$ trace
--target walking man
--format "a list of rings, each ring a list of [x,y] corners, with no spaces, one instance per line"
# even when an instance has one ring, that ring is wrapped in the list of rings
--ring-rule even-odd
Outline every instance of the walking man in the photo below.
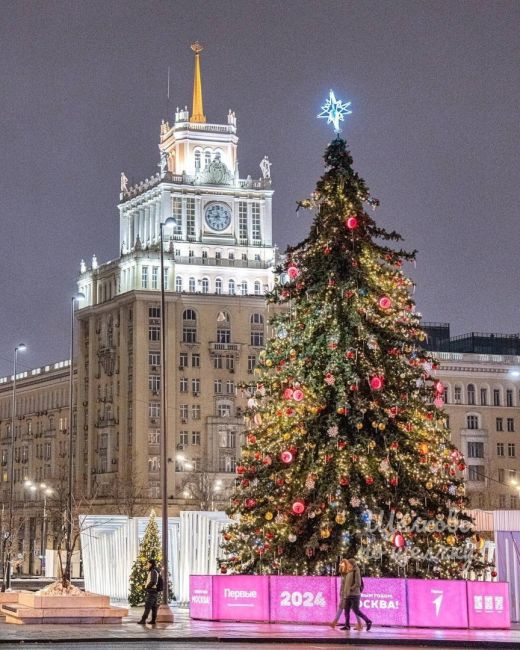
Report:
[[[360,609],[360,602],[362,586],[362,581],[359,567],[354,558],[347,559],[347,572],[342,576],[341,587],[341,597],[345,604],[345,624],[341,629],[346,630],[350,630],[350,611],[352,610],[358,619],[360,618],[365,621],[367,631],[371,630],[372,622]]]
[[[155,625],[157,616],[158,604],[158,599],[160,591],[162,591],[159,578],[161,577],[158,570],[156,567],[156,561],[153,559],[149,559],[147,565],[148,572],[147,577],[147,581],[145,587],[146,594],[145,599],[145,609],[142,617],[137,623],[144,625],[147,621],[148,616],[151,611],[152,617],[150,623]]]

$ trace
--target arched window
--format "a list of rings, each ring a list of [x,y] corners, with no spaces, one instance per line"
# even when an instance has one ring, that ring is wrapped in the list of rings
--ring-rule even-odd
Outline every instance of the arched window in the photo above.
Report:
[[[462,388],[459,384],[454,387],[454,402],[455,404],[459,404],[461,403],[462,395]]]
[[[185,343],[197,343],[197,317],[196,312],[192,309],[186,309],[183,313],[183,334],[182,341]]]
[[[201,166],[201,152],[202,151],[199,150],[195,151],[195,170],[198,171],[200,170]]]
[[[205,159],[205,166],[208,166],[211,162],[211,151],[205,151],[205,155],[204,153]]]
[[[468,405],[475,405],[476,401],[476,395],[475,388],[474,384],[468,384],[467,389],[467,401]]]
[[[181,276],[176,276],[175,283],[175,290],[178,292],[182,292],[183,288],[183,281]]]
[[[217,330],[216,334],[217,338],[217,343],[230,343],[231,339],[230,320],[230,316],[228,312],[224,311],[220,311],[217,316]]]
[[[222,292],[222,279],[218,278],[215,281],[215,293],[217,294],[221,294]]]
[[[260,281],[255,281],[254,284],[254,294],[257,295],[261,295],[261,285]]]
[[[207,278],[203,278],[202,281],[202,293],[208,293],[209,291],[209,279]]]
[[[228,291],[229,295],[235,295],[235,281],[232,279],[231,278],[228,282]]]
[[[261,347],[264,345],[264,319],[262,313],[253,313],[250,320],[251,324],[250,341],[250,346]]]
[[[240,285],[240,294],[245,296],[248,292],[248,288],[247,281],[242,281]]]
[[[188,291],[194,293],[196,290],[196,284],[195,279],[194,277],[190,277],[189,280],[189,284]]]

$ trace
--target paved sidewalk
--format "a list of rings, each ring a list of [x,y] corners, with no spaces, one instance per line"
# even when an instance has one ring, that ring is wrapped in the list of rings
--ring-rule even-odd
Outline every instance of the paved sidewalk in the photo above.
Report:
[[[62,644],[64,648],[74,649],[75,644],[105,641],[122,648],[131,647],[134,641],[138,647],[144,641],[154,641],[158,644],[175,641],[191,644],[194,650],[203,642],[238,644],[242,642],[250,644],[266,643],[328,645],[343,644],[378,647],[393,646],[406,647],[410,646],[464,648],[489,648],[495,650],[499,648],[520,648],[520,628],[509,630],[440,630],[413,628],[393,628],[375,627],[369,632],[346,632],[325,626],[190,621],[187,610],[175,610],[175,624],[159,624],[155,627],[137,625],[142,609],[133,609],[121,625],[16,625],[0,623],[0,650],[4,644],[23,644],[32,642]]]

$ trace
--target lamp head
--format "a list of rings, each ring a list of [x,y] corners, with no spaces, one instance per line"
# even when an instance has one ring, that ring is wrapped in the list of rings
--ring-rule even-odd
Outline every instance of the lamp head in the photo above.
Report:
[[[177,221],[174,217],[170,216],[163,222],[163,226],[170,227],[174,227],[177,225]]]
[[[26,345],[23,343],[19,343],[16,348],[16,351],[25,351],[26,349]]]
[[[24,486],[28,488],[30,488],[33,484],[31,480],[26,479],[24,482]]]
[[[80,292],[72,296],[72,301],[75,302],[81,303],[84,299],[85,301],[85,295],[82,293]]]

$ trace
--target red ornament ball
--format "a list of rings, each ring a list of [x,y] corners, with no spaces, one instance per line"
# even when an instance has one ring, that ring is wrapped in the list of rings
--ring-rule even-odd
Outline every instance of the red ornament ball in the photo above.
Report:
[[[222,565],[220,568],[220,572],[223,574],[227,574],[227,570],[228,570],[226,565]]]
[[[286,450],[281,453],[280,458],[282,462],[286,464],[290,464],[291,463],[293,459],[293,455],[290,451]]]
[[[397,486],[398,484],[398,477],[394,476],[392,476],[389,481],[390,485],[393,486]]]
[[[346,227],[351,230],[353,230],[357,228],[358,224],[358,219],[354,216],[350,216],[346,221]]]
[[[297,267],[293,265],[288,267],[287,272],[288,275],[291,280],[295,279],[299,275],[299,271]]]
[[[379,304],[380,308],[384,309],[388,309],[392,306],[392,302],[390,298],[386,296],[382,296],[379,301]]]
[[[366,476],[365,479],[365,483],[368,485],[372,485],[374,482],[374,478],[371,476]]]
[[[373,376],[375,377],[370,378],[370,388],[373,390],[381,390],[383,387],[383,377],[377,376]]]
[[[305,510],[305,505],[303,501],[298,500],[293,503],[292,508],[293,513],[297,515],[302,515]]]

